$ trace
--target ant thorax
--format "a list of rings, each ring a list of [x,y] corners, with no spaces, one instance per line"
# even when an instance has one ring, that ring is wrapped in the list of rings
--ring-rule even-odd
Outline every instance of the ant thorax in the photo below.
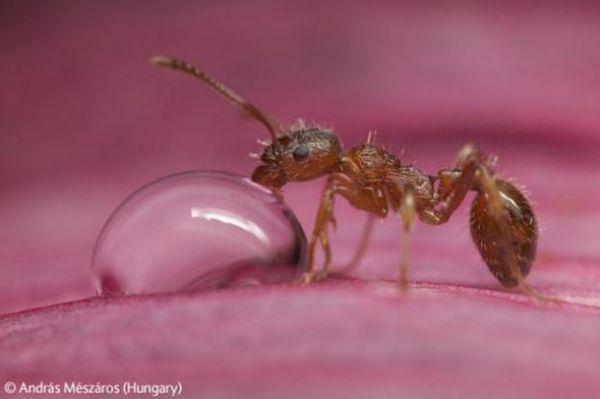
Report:
[[[356,146],[346,153],[342,163],[343,171],[351,176],[358,181],[366,183],[383,183],[388,175],[395,173],[401,166],[400,161],[392,154],[387,151],[382,147],[369,143],[365,143]]]

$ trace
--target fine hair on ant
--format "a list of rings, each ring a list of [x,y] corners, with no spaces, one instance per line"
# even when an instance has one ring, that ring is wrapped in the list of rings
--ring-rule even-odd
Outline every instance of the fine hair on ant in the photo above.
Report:
[[[446,223],[470,190],[476,193],[470,209],[470,232],[477,249],[493,275],[506,288],[519,286],[530,296],[539,300],[549,299],[533,290],[525,280],[535,259],[538,234],[536,217],[525,195],[512,183],[496,175],[494,168],[494,158],[489,157],[473,144],[464,144],[450,167],[442,169],[435,175],[429,175],[412,166],[402,165],[398,158],[374,142],[374,136],[370,133],[366,142],[344,151],[334,131],[315,124],[308,125],[301,121],[292,125],[284,126],[274,122],[272,118],[221,83],[187,62],[172,57],[156,56],[150,60],[155,65],[183,72],[199,79],[263,124],[271,134],[271,140],[265,143],[259,159],[261,163],[252,173],[252,180],[277,192],[288,182],[309,180],[327,175],[311,237],[308,244],[307,266],[300,280],[305,284],[325,278],[329,274],[332,257],[329,241],[329,224],[333,222],[334,197],[342,196],[355,208],[365,211],[370,215],[359,248],[351,264],[356,264],[363,253],[375,219],[386,217],[391,211],[400,219],[404,232],[401,243],[402,254],[398,266],[398,286],[405,291],[408,286],[409,252],[410,237],[416,219],[433,226]],[[325,254],[322,268],[317,271],[315,264],[315,253],[317,245],[321,246]]]

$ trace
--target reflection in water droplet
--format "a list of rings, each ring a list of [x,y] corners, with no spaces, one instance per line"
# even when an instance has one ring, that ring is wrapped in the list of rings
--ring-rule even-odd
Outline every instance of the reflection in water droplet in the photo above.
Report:
[[[194,171],[169,176],[150,183],[130,195],[111,215],[97,240],[92,263],[93,283],[99,295],[155,293],[212,289],[230,286],[252,286],[294,281],[303,268],[306,239],[299,223],[288,207],[267,190],[244,177],[220,172]]]

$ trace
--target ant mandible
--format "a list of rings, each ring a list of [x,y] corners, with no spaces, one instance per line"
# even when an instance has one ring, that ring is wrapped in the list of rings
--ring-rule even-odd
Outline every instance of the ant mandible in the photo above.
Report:
[[[334,223],[333,208],[335,195],[340,195],[348,200],[351,205],[372,215],[383,219],[391,210],[398,216],[404,227],[401,259],[399,264],[398,283],[402,290],[406,290],[409,261],[409,239],[417,216],[424,223],[435,225],[446,223],[470,190],[476,192],[470,213],[470,229],[473,240],[490,271],[505,288],[519,286],[529,295],[538,299],[546,299],[527,284],[525,277],[529,274],[536,252],[538,230],[535,216],[524,194],[513,184],[497,176],[494,171],[494,162],[473,144],[466,144],[460,149],[452,166],[441,170],[434,176],[426,174],[412,166],[402,165],[398,158],[374,143],[371,133],[365,143],[344,151],[334,131],[317,125],[306,126],[302,121],[284,128],[273,121],[269,116],[224,85],[189,63],[171,57],[157,56],[150,60],[155,65],[180,71],[198,78],[263,124],[271,134],[271,143],[266,143],[260,159],[262,164],[253,171],[252,180],[277,192],[289,181],[304,181],[327,175],[312,235],[309,242],[307,267],[300,280],[305,284],[326,277],[330,270],[331,252],[329,242],[328,223]],[[323,268],[318,273],[315,268],[315,252],[318,242],[322,246],[325,256]],[[369,222],[365,231],[365,237],[371,229]]]

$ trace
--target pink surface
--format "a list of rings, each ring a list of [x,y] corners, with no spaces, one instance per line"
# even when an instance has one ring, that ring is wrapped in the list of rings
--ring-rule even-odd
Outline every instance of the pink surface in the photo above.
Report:
[[[4,55],[0,77],[0,174],[1,178],[0,221],[0,366],[0,381],[81,381],[165,383],[183,381],[185,397],[565,397],[597,397],[600,392],[597,376],[600,354],[600,264],[598,191],[600,128],[599,7],[547,4],[543,9],[516,3],[484,7],[473,1],[441,6],[376,4],[230,3],[223,5],[188,3],[11,3],[2,5],[0,47]],[[94,241],[107,216],[125,195],[149,180],[181,170],[214,169],[249,174],[255,164],[245,154],[258,150],[254,140],[268,136],[258,123],[244,121],[234,109],[196,82],[149,66],[148,57],[161,53],[177,55],[198,64],[285,122],[299,117],[333,123],[347,147],[364,139],[369,129],[376,129],[388,148],[431,173],[449,164],[462,143],[472,140],[500,158],[500,171],[529,187],[541,227],[538,260],[528,281],[540,291],[561,297],[571,304],[557,308],[537,305],[516,292],[504,292],[482,264],[468,234],[465,204],[446,227],[417,226],[414,234],[410,294],[401,298],[391,285],[399,255],[400,227],[393,219],[378,225],[368,256],[351,279],[337,279],[303,289],[291,287],[223,291],[192,295],[90,300],[23,312],[14,312],[92,296],[89,265]],[[338,230],[333,237],[336,265],[348,260],[365,216],[339,201]],[[285,197],[310,232],[322,181],[288,186]]]

